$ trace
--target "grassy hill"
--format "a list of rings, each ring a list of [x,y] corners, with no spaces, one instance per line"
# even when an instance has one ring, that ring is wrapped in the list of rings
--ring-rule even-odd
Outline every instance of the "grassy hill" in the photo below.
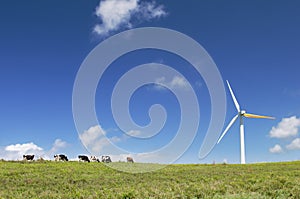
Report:
[[[171,165],[155,172],[132,174],[118,171],[110,168],[101,163],[57,162],[12,162],[0,161],[0,198],[100,198],[211,198],[300,198],[300,161],[283,163],[273,163],[240,165]],[[118,166],[130,167],[134,170],[145,167],[149,168],[159,166],[154,164],[124,163],[109,163],[112,164],[119,164]]]

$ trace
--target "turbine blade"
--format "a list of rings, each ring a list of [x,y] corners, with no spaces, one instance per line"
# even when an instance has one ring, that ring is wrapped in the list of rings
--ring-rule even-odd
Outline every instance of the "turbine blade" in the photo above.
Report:
[[[231,94],[231,96],[234,102],[236,108],[239,113],[240,111],[240,107],[234,94],[232,90],[228,80],[226,80],[228,86]]]
[[[246,113],[242,116],[244,116],[248,118],[259,118],[272,119],[276,119],[274,117],[266,116],[252,114]]]
[[[224,131],[219,139],[217,143],[219,143],[224,136],[233,124],[237,119],[239,115],[238,113],[236,116],[234,116]]]

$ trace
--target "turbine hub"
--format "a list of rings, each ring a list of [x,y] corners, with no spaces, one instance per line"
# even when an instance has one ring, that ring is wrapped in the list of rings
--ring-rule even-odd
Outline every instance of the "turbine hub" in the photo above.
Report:
[[[245,110],[241,110],[240,113],[242,115],[243,115],[247,112]]]

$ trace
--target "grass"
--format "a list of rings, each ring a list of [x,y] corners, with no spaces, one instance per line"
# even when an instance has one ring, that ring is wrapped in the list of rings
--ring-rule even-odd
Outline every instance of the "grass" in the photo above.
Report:
[[[127,173],[115,170],[100,163],[58,162],[14,162],[0,161],[0,198],[85,198],[121,198],[125,199],[134,198],[186,198],[190,199],[201,198],[300,198],[300,161],[283,163],[274,163],[238,165],[171,165],[155,172],[143,173]],[[118,167],[149,168],[160,166],[155,164],[123,163],[109,163]]]

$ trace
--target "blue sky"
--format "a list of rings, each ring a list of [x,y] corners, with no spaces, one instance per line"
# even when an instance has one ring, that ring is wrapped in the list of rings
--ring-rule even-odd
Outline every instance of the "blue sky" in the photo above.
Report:
[[[1,92],[0,115],[0,158],[9,159],[20,159],[23,153],[34,153],[40,156],[52,158],[55,153],[64,153],[74,160],[78,154],[89,154],[91,147],[85,148],[80,141],[84,138],[87,146],[95,134],[99,138],[99,132],[108,137],[118,146],[129,151],[128,154],[114,155],[113,160],[117,161],[129,154],[142,162],[151,160],[133,153],[143,153],[159,149],[172,140],[179,125],[181,114],[178,101],[172,92],[153,84],[140,87],[132,96],[129,107],[134,121],[142,127],[150,122],[147,112],[151,105],[159,103],[163,105],[168,115],[164,127],[160,133],[150,141],[125,137],[114,121],[110,107],[112,90],[121,76],[138,65],[153,62],[171,66],[184,75],[196,93],[199,103],[200,115],[199,128],[191,146],[177,162],[184,163],[239,162],[239,135],[238,124],[233,125],[220,144],[216,145],[206,158],[199,160],[198,154],[210,121],[211,107],[209,91],[203,79],[187,61],[169,52],[147,49],[131,52],[114,61],[107,70],[99,83],[95,97],[95,107],[99,124],[92,124],[82,132],[77,132],[73,118],[72,107],[72,93],[76,76],[83,61],[94,48],[106,39],[125,30],[144,27],[159,27],[171,29],[187,35],[202,45],[214,61],[221,75],[227,97],[227,108],[224,129],[236,112],[224,80],[228,79],[242,108],[252,113],[274,116],[276,120],[245,119],[246,162],[254,162],[299,160],[300,156],[300,105],[299,101],[300,95],[299,69],[300,63],[300,16],[298,10],[300,4],[297,0],[288,2],[282,1],[206,1],[190,0],[180,3],[169,0],[143,1],[118,1],[119,14],[105,1],[56,1],[2,1],[0,8],[0,88]],[[160,79],[156,79],[156,83],[162,83],[184,90],[186,82],[179,78],[164,79],[163,74]],[[100,139],[97,150],[100,154],[111,154],[106,141]],[[78,136],[86,131],[87,138]],[[163,156],[157,160],[164,160]],[[140,133],[132,131],[136,135]]]

